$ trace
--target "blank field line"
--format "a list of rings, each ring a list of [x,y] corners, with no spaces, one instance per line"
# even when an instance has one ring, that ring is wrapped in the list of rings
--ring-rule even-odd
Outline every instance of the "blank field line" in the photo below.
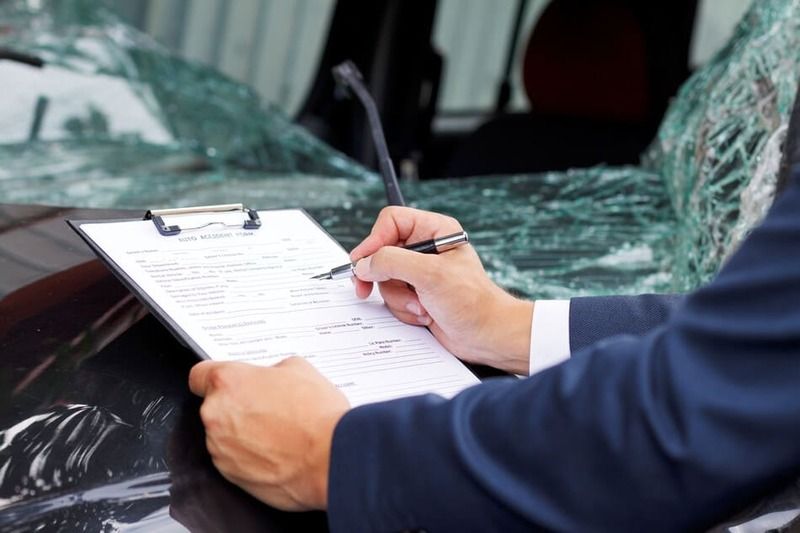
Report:
[[[341,377],[352,376],[398,370],[406,368],[410,368],[426,366],[436,364],[441,364],[441,361],[434,361],[432,362],[427,359],[423,359],[418,361],[408,361],[414,363],[426,362],[425,365],[418,364],[400,365],[392,365],[386,368],[374,367],[366,368],[360,372],[346,372],[340,375],[331,376],[331,380],[335,377]]]
[[[337,358],[343,355],[351,355],[358,354],[359,356],[363,356],[363,350],[353,349],[355,350],[344,350],[340,352],[336,353],[331,353],[319,356],[319,357],[330,358]],[[312,352],[310,355],[318,356],[317,353]]]
[[[358,390],[353,392],[355,395],[359,394],[363,391],[369,391],[378,390],[383,391],[392,390],[399,387],[406,387],[406,385],[411,384],[417,387],[439,387],[452,385],[458,385],[460,382],[459,378],[454,376],[445,376],[420,380],[398,383],[392,387],[388,387],[379,384],[359,386]]]
[[[347,350],[360,348],[364,348],[370,346],[367,344],[360,344],[362,345],[358,345],[350,347],[335,348],[331,349],[321,350],[316,350],[315,349],[314,354],[327,352],[341,350]]]
[[[382,357],[376,360],[367,359],[363,361],[367,364],[358,367],[360,368],[368,368],[370,364],[383,363],[387,363],[388,361],[400,359],[401,360],[414,360],[412,359],[408,359],[404,356],[393,356],[389,357]],[[336,364],[322,365],[321,368],[329,369],[333,367],[340,367],[345,365],[343,364],[338,364],[338,360]],[[370,356],[362,356],[358,359],[363,359]],[[426,360],[424,359],[415,359],[418,360]]]
[[[383,397],[385,395],[391,398],[396,398],[413,395],[431,393],[442,395],[448,395],[468,387],[468,384],[453,383],[454,384],[445,383],[441,384],[419,385],[414,382],[407,382],[403,386],[390,389],[383,389],[379,391]],[[355,392],[349,396],[351,400],[358,400],[372,397],[376,394],[367,392],[361,393]]]

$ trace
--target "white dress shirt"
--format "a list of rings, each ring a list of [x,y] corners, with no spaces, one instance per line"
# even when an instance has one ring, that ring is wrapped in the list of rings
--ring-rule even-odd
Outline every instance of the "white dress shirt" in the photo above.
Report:
[[[536,300],[534,307],[531,328],[531,341],[529,355],[529,376],[534,374],[568,359],[571,355],[569,337],[569,322],[570,300]]]

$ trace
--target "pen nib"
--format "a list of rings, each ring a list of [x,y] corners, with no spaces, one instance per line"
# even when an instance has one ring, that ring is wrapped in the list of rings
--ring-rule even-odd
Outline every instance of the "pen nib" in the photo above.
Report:
[[[330,273],[326,273],[315,276],[309,279],[323,280],[327,279],[331,279]]]

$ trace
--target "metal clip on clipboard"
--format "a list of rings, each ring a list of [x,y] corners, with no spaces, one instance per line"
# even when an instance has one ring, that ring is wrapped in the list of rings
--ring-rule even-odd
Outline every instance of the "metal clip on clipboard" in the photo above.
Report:
[[[214,225],[221,225],[227,227],[240,227],[247,230],[259,229],[262,223],[256,211],[248,208],[241,203],[210,206],[202,206],[170,209],[148,210],[144,216],[144,220],[152,220],[159,233],[163,236],[170,236],[177,235],[183,231],[197,230]],[[211,221],[202,225],[182,228],[178,224],[168,225],[162,217],[169,216],[177,216],[222,213],[229,213],[231,212],[241,212],[244,218],[241,226],[232,224],[222,221]]]

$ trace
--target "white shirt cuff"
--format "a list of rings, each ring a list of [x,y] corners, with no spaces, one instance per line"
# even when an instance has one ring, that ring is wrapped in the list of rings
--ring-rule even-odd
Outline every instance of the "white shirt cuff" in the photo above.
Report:
[[[529,375],[533,375],[545,369],[558,364],[568,359],[571,355],[569,339],[569,322],[570,300],[536,300],[534,306],[531,328],[531,342],[529,356]]]

